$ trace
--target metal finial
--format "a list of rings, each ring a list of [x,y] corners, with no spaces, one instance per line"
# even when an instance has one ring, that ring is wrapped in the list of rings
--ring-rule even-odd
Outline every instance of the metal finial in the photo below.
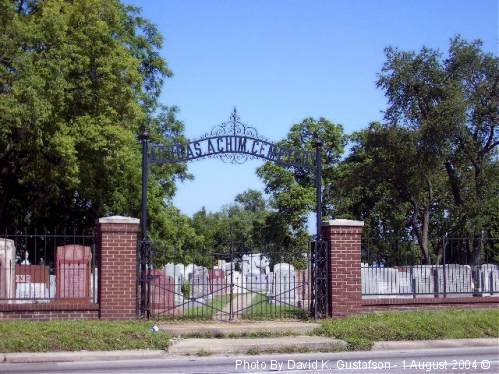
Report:
[[[230,117],[230,118],[232,122],[233,128],[233,134],[236,135],[236,131],[237,123],[239,120],[239,116],[237,112],[237,107],[236,109],[235,105],[232,113]]]

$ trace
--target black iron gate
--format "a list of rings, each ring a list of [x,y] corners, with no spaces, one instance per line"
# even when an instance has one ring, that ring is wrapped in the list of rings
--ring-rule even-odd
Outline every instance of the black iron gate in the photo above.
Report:
[[[325,315],[326,311],[322,308],[322,299],[316,300],[314,291],[321,281],[321,276],[314,276],[313,258],[319,254],[313,251],[305,254],[303,260],[297,266],[259,253],[236,254],[229,248],[225,253],[215,253],[205,257],[202,263],[187,264],[171,262],[157,268],[149,267],[146,275],[147,285],[144,293],[147,313],[155,318],[176,319],[205,319],[225,321],[240,319],[296,318],[304,318],[314,315]],[[328,289],[319,287],[319,294]]]
[[[329,274],[330,268],[329,263],[330,257],[329,242],[319,239],[312,243],[312,249],[311,272],[312,278],[311,285],[313,298],[312,296],[311,314],[316,318],[327,318],[330,314],[330,295]]]
[[[235,108],[229,121],[217,126],[201,138],[171,145],[150,143],[147,131],[142,135],[142,212],[141,221],[142,237],[139,243],[138,274],[138,313],[148,318],[151,314],[185,318],[196,317],[222,319],[270,317],[269,316],[287,317],[307,314],[319,319],[330,315],[329,304],[328,243],[321,238],[322,197],[322,176],[321,153],[322,143],[314,133],[315,152],[313,153],[272,143],[260,136],[255,129],[240,122]],[[316,192],[316,236],[311,246],[307,261],[307,269],[296,269],[289,263],[272,263],[272,271],[248,276],[248,272],[238,273],[242,258],[236,258],[229,252],[231,268],[222,269],[211,264],[211,268],[197,264],[191,264],[195,268],[182,271],[182,282],[179,274],[175,272],[175,264],[168,264],[174,269],[153,269],[154,245],[150,242],[147,227],[147,194],[148,164],[174,163],[216,157],[223,161],[238,164],[250,159],[259,158],[285,166],[308,168],[314,171]],[[224,273],[214,282],[216,270]],[[214,255],[212,260],[223,261],[219,253],[218,259]],[[233,279],[240,276],[245,279]]]

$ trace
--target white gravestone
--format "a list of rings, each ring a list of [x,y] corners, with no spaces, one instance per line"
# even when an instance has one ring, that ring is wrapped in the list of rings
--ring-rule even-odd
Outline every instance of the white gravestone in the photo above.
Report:
[[[31,265],[30,261],[29,260],[29,255],[28,251],[25,251],[24,259],[21,263],[21,265]]]
[[[386,295],[390,296],[399,292],[399,273],[397,269],[391,268],[381,268],[378,274],[378,293],[381,295]]]
[[[267,287],[266,285],[268,299],[271,301],[273,300],[274,281],[275,279],[274,274],[273,272],[269,272],[267,275]]]
[[[369,267],[364,264],[361,268],[361,286],[363,294],[371,295],[375,295],[380,298],[387,297],[394,297],[393,294],[398,294],[400,289],[400,274],[398,269],[381,267]]]
[[[56,275],[49,275],[49,293],[51,298],[55,297],[56,293]],[[97,304],[98,299],[97,298],[97,291],[98,287],[96,287],[95,290],[96,294],[95,295],[95,301]],[[96,278],[96,285],[98,284]]]
[[[233,271],[231,276],[231,274],[227,275],[226,277],[229,285],[232,279],[232,293],[235,294],[239,294],[246,293],[246,286],[245,277],[238,271]]]
[[[295,305],[298,299],[295,291],[296,287],[296,276],[294,268],[291,264],[283,263],[279,263],[274,266],[274,279],[272,293],[273,297],[273,301],[278,304],[286,304]]]
[[[178,264],[168,263],[164,268],[165,277],[172,277],[168,279],[172,279],[174,283],[173,288],[175,305],[182,304],[184,299],[182,291],[182,287],[184,279],[184,270],[185,268],[183,264]]]
[[[376,278],[374,274],[374,268],[370,267],[366,264],[361,264],[361,284],[362,294],[371,295],[376,294],[377,292]]]
[[[192,273],[193,273],[196,266],[196,265],[192,264],[187,264],[184,268],[184,279],[190,279]]]
[[[241,271],[244,276],[247,274],[251,273],[252,269],[251,270],[252,263],[252,259],[251,261],[252,255],[249,255],[245,254],[244,256],[243,254],[241,261],[239,262],[239,266]]]
[[[434,288],[435,283],[434,276],[433,266],[429,265],[418,265],[413,267],[413,276],[415,280],[415,289],[417,294],[431,295],[434,294],[435,286]]]
[[[218,260],[217,263],[218,264],[214,266],[214,269],[219,269],[224,271],[225,273],[226,269],[226,260]]]
[[[241,263],[242,270],[246,287],[250,292],[255,292],[265,290],[267,289],[267,277],[266,275],[269,271],[269,259],[260,253],[253,254],[243,255]]]
[[[472,270],[469,265],[451,264],[446,264],[445,269],[446,277],[446,292],[449,293],[463,294],[462,296],[466,296],[465,294],[472,294],[474,286],[472,276]],[[444,275],[443,266],[438,266],[438,276],[439,292],[442,293],[444,292]]]
[[[49,289],[45,283],[17,283],[16,292],[16,299],[27,299],[25,300],[18,300],[17,303],[32,303],[35,298],[37,303],[46,303],[51,300],[45,299],[49,294]]]
[[[16,251],[14,241],[6,238],[0,238],[0,303],[13,303],[13,300],[5,300],[15,298],[15,284]]]
[[[93,268],[94,271],[91,278],[91,285],[92,299],[94,303],[98,303],[98,268]],[[54,293],[52,294],[52,292],[50,289],[50,295],[53,295],[55,295],[55,290],[54,288]],[[50,287],[52,286],[50,282]]]
[[[172,263],[166,263],[168,264],[164,265],[163,270],[166,276],[173,276],[175,269],[175,265]]]
[[[410,271],[408,267],[403,267],[398,269],[399,275],[399,292],[402,298],[403,297],[412,297],[412,276]]]
[[[201,267],[195,267],[193,272],[190,276],[191,289],[191,293],[192,297],[196,299],[201,298],[206,298],[209,293],[209,286],[208,269],[200,266]]]
[[[245,278],[246,284],[246,288],[251,292],[255,292],[266,291],[267,289],[267,275],[263,273],[252,273],[246,274]]]
[[[250,273],[255,274],[259,273],[260,274],[266,274],[268,271],[270,262],[268,258],[260,253],[254,254],[247,254],[242,256],[241,265],[241,269],[244,274]]]
[[[499,266],[495,264],[482,264],[480,270],[481,276],[480,274],[481,289],[485,296],[494,296],[490,293],[499,294]]]

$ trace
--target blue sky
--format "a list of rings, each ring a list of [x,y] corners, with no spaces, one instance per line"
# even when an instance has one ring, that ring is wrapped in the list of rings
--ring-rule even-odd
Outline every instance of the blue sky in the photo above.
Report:
[[[242,121],[258,129],[259,133],[272,140],[283,138],[292,124],[299,122],[306,117],[324,117],[343,125],[346,133],[361,129],[374,120],[381,120],[386,103],[383,93],[375,87],[376,77],[384,61],[383,49],[390,45],[406,50],[415,50],[424,45],[446,51],[451,37],[458,33],[467,39],[481,38],[484,42],[484,49],[498,55],[498,8],[496,0],[421,0],[335,1],[245,0],[218,1],[170,0],[126,0],[126,3],[142,7],[144,16],[156,24],[166,40],[162,53],[175,75],[164,84],[161,100],[165,105],[177,105],[180,109],[179,118],[185,123],[187,136],[192,138],[202,134],[228,117],[234,106],[238,109]],[[217,159],[189,163],[189,171],[196,177],[193,181],[180,184],[173,203],[189,216],[204,206],[213,211],[232,201],[236,194],[249,188],[264,189],[254,170],[263,162],[255,160],[242,165],[225,164]]]

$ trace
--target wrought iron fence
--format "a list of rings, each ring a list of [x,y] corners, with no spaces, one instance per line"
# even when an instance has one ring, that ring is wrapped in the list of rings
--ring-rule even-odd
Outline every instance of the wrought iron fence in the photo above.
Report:
[[[429,248],[432,252],[427,261],[423,260],[420,247],[417,242],[398,239],[389,240],[363,239],[362,244],[362,261],[361,265],[362,291],[363,296],[368,298],[397,297],[441,297],[476,296],[490,296],[499,294],[499,239],[482,237],[472,239],[443,237],[429,242]]]
[[[0,235],[0,304],[51,303],[98,303],[98,274],[95,244],[95,238],[93,233],[81,234],[75,231],[58,233],[45,230],[41,232],[35,230],[31,233],[17,230],[10,232],[5,230]]]

